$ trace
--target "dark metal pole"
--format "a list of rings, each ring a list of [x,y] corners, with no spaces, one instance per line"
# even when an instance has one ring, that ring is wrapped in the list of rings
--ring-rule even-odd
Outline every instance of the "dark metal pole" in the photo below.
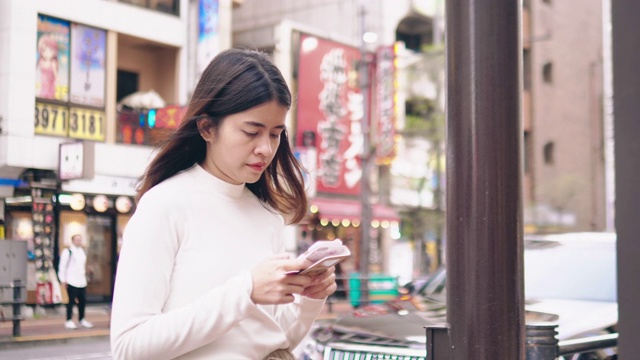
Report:
[[[520,2],[499,0],[474,1],[470,0],[448,0],[446,4],[447,82],[447,246],[446,250],[447,270],[447,313],[450,330],[451,360],[524,359],[524,305],[522,235],[521,154],[522,138],[520,109],[521,75]]]
[[[369,269],[370,243],[371,220],[370,189],[369,176],[370,178],[370,156],[369,107],[369,66],[367,55],[366,44],[364,40],[365,26],[365,17],[366,13],[363,5],[360,5],[361,55],[361,60],[359,66],[360,91],[363,98],[363,114],[361,123],[363,140],[363,149],[361,161],[362,168],[361,189],[361,208],[362,206],[361,223],[360,259],[359,263],[361,280],[361,300],[360,304],[367,305],[369,297],[368,285]]]
[[[21,317],[22,319],[21,310],[21,306],[24,301],[21,295],[23,286],[21,280],[15,279],[13,283],[13,302],[12,306],[13,318],[13,326],[12,333],[14,337],[21,336]]]
[[[640,297],[637,275],[640,268],[638,261],[640,254],[640,224],[637,217],[640,212],[640,192],[637,187],[640,182],[640,124],[638,117],[640,110],[640,73],[637,68],[640,63],[640,40],[637,15],[640,11],[640,1],[612,1],[605,3],[611,6],[613,71],[613,104],[615,140],[615,224],[617,233],[618,275],[619,337],[618,355],[620,359],[635,359],[640,353],[640,343],[637,339],[640,332],[640,310],[637,305]]]

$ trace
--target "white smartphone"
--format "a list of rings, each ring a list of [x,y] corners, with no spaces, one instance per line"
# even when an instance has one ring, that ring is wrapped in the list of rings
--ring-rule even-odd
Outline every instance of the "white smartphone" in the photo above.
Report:
[[[343,245],[340,239],[336,239],[332,241],[317,241],[304,253],[299,256],[299,258],[304,258],[312,262],[310,266],[302,270],[288,272],[288,274],[315,275],[324,271],[328,268],[335,265],[349,257],[351,255],[349,249]]]
[[[325,271],[330,267],[333,266],[349,257],[351,255],[349,254],[340,255],[328,256],[324,258],[317,261],[305,269],[302,270],[297,274],[302,275],[315,275]]]

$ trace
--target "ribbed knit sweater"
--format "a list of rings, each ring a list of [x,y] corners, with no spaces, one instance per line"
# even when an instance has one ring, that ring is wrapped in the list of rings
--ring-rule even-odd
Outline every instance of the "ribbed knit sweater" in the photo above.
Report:
[[[111,347],[115,359],[192,359],[257,360],[280,348],[294,348],[304,337],[323,306],[324,301],[300,297],[293,303],[284,305],[257,305],[251,301],[252,283],[250,269],[267,257],[284,251],[284,218],[264,204],[243,185],[235,185],[222,181],[197,165],[160,183],[145,193],[125,229],[117,270],[111,321]]]

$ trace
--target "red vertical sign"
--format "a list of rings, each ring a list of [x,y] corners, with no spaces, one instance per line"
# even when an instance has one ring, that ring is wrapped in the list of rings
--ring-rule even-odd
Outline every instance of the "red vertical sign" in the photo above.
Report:
[[[357,82],[357,62],[360,57],[359,49],[320,38],[303,34],[300,38],[297,122],[297,145],[302,146],[303,132],[310,131],[316,135],[317,161],[317,192],[324,193],[358,195],[360,191],[360,182],[362,175],[360,158],[363,146],[361,123],[363,115],[363,100]]]

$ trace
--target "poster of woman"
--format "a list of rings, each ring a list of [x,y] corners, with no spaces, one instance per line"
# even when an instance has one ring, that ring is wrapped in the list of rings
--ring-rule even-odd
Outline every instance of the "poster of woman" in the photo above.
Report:
[[[106,31],[73,23],[71,27],[71,85],[70,89],[71,103],[100,107],[104,107],[105,87],[105,60],[106,38]]]
[[[37,25],[38,29],[38,33],[36,65],[36,95],[38,98],[51,100],[68,101],[69,97],[69,37],[70,29],[69,22],[62,20],[42,15],[39,15]]]

